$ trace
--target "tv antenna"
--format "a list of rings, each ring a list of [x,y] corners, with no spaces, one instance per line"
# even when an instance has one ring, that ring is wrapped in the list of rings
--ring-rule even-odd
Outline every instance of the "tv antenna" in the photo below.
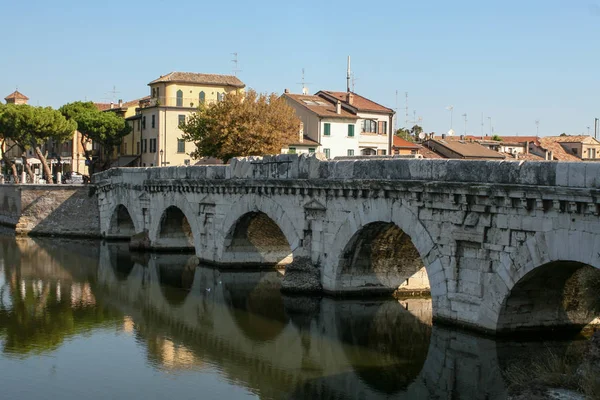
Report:
[[[356,78],[354,72],[351,73],[352,77],[351,75],[352,92],[355,92],[355,85],[357,80],[359,80],[359,78]]]
[[[447,107],[446,106],[446,110],[450,111],[451,119],[450,129],[453,133],[453,111],[454,107],[455,106],[451,105]]]
[[[539,127],[540,121],[539,119],[535,121],[536,127],[536,136],[539,136]]]
[[[465,128],[464,131],[465,136],[467,133],[467,113],[465,113],[461,115],[464,117]]]
[[[409,120],[408,96],[408,92],[405,92],[405,128],[407,128],[408,130]]]
[[[395,124],[394,128],[394,132],[396,132],[398,129],[398,120],[397,116],[398,112],[398,90],[396,90],[395,93],[395,110],[396,114],[394,120]]]
[[[115,99],[116,99],[116,95],[120,93],[120,92],[116,90],[116,86],[113,85],[113,89],[107,92],[106,93],[108,97],[104,98],[108,100],[109,100],[114,103]]]
[[[236,52],[232,53],[231,53],[234,57],[235,58],[231,61],[234,63],[234,68],[233,70],[234,76],[237,76],[237,73],[242,71],[243,70],[239,69],[239,64],[238,53]]]
[[[308,90],[307,85],[311,83],[305,81],[305,70],[306,69],[302,68],[302,75],[301,82],[297,83],[300,84],[302,87],[302,94],[306,95],[308,94]]]

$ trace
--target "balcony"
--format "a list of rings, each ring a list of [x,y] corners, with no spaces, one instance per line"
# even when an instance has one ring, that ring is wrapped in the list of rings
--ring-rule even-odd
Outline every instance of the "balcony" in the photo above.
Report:
[[[166,97],[162,96],[157,98],[151,98],[140,101],[140,108],[146,108],[158,106],[176,107],[189,108],[197,108],[200,102],[198,97]],[[204,104],[208,105],[218,102],[212,99],[205,99]]]

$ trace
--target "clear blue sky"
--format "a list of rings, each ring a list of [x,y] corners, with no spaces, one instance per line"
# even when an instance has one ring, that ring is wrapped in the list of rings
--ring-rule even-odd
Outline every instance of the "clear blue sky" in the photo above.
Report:
[[[4,1],[0,11],[1,33],[0,92],[2,98],[17,87],[35,104],[56,106],[76,100],[110,101],[112,86],[116,86],[117,98],[128,100],[149,94],[148,82],[171,71],[182,71],[232,74],[232,52],[239,52],[240,78],[250,87],[262,92],[300,91],[301,69],[305,68],[310,90],[345,90],[346,56],[351,55],[357,92],[394,109],[398,90],[399,126],[404,126],[404,93],[409,92],[410,120],[415,109],[426,131],[444,132],[450,128],[450,112],[444,108],[454,105],[454,129],[461,134],[464,129],[463,113],[468,113],[468,133],[481,133],[481,112],[485,117],[485,133],[489,132],[489,115],[495,131],[501,134],[536,134],[535,120],[540,119],[540,134],[585,133],[595,117],[600,117],[600,0],[505,0],[500,2],[479,0],[413,1],[398,0],[374,2],[342,1],[222,1],[160,0],[101,2],[31,0],[27,1]]]

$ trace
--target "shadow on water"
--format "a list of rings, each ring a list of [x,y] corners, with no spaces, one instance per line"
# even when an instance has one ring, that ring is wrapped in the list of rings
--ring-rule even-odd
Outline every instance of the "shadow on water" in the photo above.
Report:
[[[518,356],[537,351],[534,344],[495,340],[431,324],[431,302],[423,299],[395,300],[339,300],[327,298],[282,296],[279,290],[282,277],[278,272],[222,271],[198,266],[193,256],[178,254],[131,255],[125,246],[111,243],[81,244],[32,241],[25,245],[15,240],[0,237],[0,254],[3,260],[0,313],[0,333],[5,353],[33,354],[50,352],[61,346],[66,337],[92,333],[100,327],[130,332],[146,353],[146,364],[160,371],[216,371],[222,379],[244,388],[264,399],[292,398],[347,399],[419,399],[452,398],[503,399],[507,396],[504,369],[523,360]],[[568,351],[574,342],[556,343],[558,351]],[[189,393],[182,383],[172,395]],[[115,354],[117,366],[125,355]]]

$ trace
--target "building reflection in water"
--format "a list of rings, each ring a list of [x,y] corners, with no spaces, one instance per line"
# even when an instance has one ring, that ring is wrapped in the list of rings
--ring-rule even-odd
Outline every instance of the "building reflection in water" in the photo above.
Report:
[[[508,354],[510,345],[431,324],[431,301],[427,299],[385,300],[336,300],[328,298],[283,296],[280,292],[281,274],[277,272],[251,271],[225,272],[197,265],[195,258],[184,254],[130,254],[127,244],[67,241],[28,240],[22,241],[0,237],[0,250],[3,262],[0,277],[0,336],[5,354],[26,355],[53,351],[68,337],[101,329],[111,329],[129,333],[144,349],[148,363],[158,369],[169,371],[216,371],[229,382],[244,387],[263,398],[310,398],[353,399],[404,398],[410,399],[449,398],[504,399],[507,393],[500,366],[510,364],[506,358],[499,360],[497,354]]]

